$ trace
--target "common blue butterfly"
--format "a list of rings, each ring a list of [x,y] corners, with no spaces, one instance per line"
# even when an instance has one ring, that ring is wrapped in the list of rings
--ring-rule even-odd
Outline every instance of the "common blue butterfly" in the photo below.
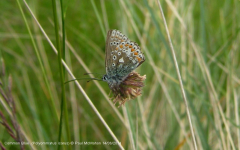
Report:
[[[133,71],[144,62],[145,58],[138,44],[129,40],[128,37],[117,30],[109,30],[107,34],[106,44],[105,51],[105,60],[106,74],[102,78],[102,80],[107,82],[114,95],[114,103],[120,102],[120,106],[128,100],[133,99],[140,95],[141,95],[141,89],[144,85],[143,82],[146,78],[146,76],[140,76],[137,72]]]

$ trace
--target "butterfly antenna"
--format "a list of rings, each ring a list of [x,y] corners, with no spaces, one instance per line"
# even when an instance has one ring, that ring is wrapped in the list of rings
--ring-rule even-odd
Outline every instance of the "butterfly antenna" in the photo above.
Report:
[[[101,79],[95,78],[89,78],[91,79],[86,82],[89,82],[93,80],[103,81]]]
[[[75,78],[77,79],[70,80],[66,82],[65,83],[65,84],[73,81],[80,80],[89,80],[87,82],[94,80],[103,81],[101,79],[97,78],[77,78],[79,79]]]
[[[84,73],[84,75],[94,74],[99,75],[104,75],[100,73]]]

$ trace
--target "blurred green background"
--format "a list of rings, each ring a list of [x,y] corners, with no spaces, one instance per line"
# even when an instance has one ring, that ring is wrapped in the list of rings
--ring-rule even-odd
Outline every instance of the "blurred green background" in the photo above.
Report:
[[[167,29],[170,34],[186,94],[193,127],[198,149],[210,150],[217,149],[240,149],[239,97],[240,89],[240,71],[239,67],[240,61],[239,42],[240,10],[239,1],[235,0],[223,1],[206,1],[202,0],[194,1],[187,0],[177,1],[160,1],[168,27],[165,29],[157,0],[122,0],[118,1],[112,0],[83,0],[67,1],[63,0],[63,9],[65,17],[66,43],[66,63],[77,79],[89,77],[83,73],[95,73],[94,77],[101,77],[105,72],[105,42],[107,31],[111,29],[118,29],[131,40],[139,44],[147,60],[136,70],[142,75],[146,74],[145,86],[143,90],[142,96],[128,102],[122,107],[114,106],[111,100],[112,94],[108,97],[110,90],[106,82],[81,80],[79,82],[86,93],[119,141],[125,149],[153,149],[180,150],[194,149],[193,145],[187,113],[175,67],[166,32]],[[10,105],[5,101],[3,95],[0,96],[0,110],[6,121],[1,117],[1,123],[7,122],[16,134],[12,120],[18,121],[23,142],[58,142],[59,124],[61,108],[61,81],[58,61],[58,57],[27,8],[23,0],[0,0],[0,24],[1,92],[14,101],[16,106],[16,116],[14,120]],[[68,133],[72,142],[100,142],[102,145],[86,144],[67,146],[62,146],[61,149],[120,149],[118,145],[103,144],[103,142],[116,142],[73,81],[67,84],[65,89],[67,105],[69,132],[65,129],[65,121],[63,125],[61,142],[69,142]],[[27,3],[42,28],[55,47],[56,43],[52,1],[28,0]],[[10,135],[5,126],[0,125],[0,141],[6,149],[20,149],[20,145],[6,144],[15,141]],[[24,145],[25,149],[57,149],[57,146],[43,144],[41,145]],[[59,0],[56,4],[59,24],[61,27],[61,12]],[[66,73],[65,81],[73,79]],[[12,87],[11,91],[7,90],[10,83]],[[27,26],[32,33],[31,37]],[[10,76],[12,80],[12,85],[9,80]],[[42,69],[40,62],[44,65]]]

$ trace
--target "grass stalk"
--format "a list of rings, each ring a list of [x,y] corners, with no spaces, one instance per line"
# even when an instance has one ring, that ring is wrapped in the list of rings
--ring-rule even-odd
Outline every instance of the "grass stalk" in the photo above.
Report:
[[[77,80],[75,80],[75,83],[78,88],[83,94],[87,101],[90,105],[101,121],[113,138],[117,143],[119,147],[119,148],[123,150],[124,149],[121,144],[118,140],[114,133],[112,131],[109,127],[108,125],[99,112],[90,99],[81,86]],[[27,4],[26,2],[25,4],[26,6],[34,19],[42,32],[46,38],[55,53],[58,54],[58,53],[51,41],[48,37],[47,35],[36,18]],[[62,63],[65,68],[69,74],[72,78],[72,79],[76,79],[76,78],[68,67],[66,63],[65,64],[64,60],[61,60]]]
[[[187,99],[184,88],[182,81],[181,75],[180,72],[178,65],[178,64],[175,53],[172,43],[171,38],[169,33],[168,28],[162,8],[159,0],[157,0],[158,4],[163,20],[167,35],[169,43],[170,49],[171,47],[172,56],[174,60],[174,63],[178,77],[178,79],[179,81],[182,94],[184,100],[187,113],[190,129],[193,142],[194,148],[195,150],[199,149],[197,147],[197,145],[193,129],[193,125],[192,124],[190,112]]]
[[[65,79],[65,72],[63,69],[63,67],[61,61],[62,59],[65,60],[65,26],[63,4],[62,0],[60,1],[61,11],[62,30],[62,48],[60,47],[60,43],[59,28],[57,16],[56,1],[52,0],[53,12],[54,16],[55,32],[56,44],[58,51],[58,63],[60,72],[61,90],[61,112],[59,126],[59,134],[58,139],[59,143],[61,140],[63,121],[63,113],[64,115],[65,125],[66,129],[65,130],[67,134],[68,143],[69,142],[71,141],[70,134],[68,118],[67,103],[66,104],[65,87],[65,83],[64,85]],[[68,145],[68,149],[72,149],[71,145]],[[61,145],[58,145],[58,149],[60,149]]]
[[[9,145],[14,141],[19,141],[15,129],[19,128],[22,136],[20,140],[32,144],[24,145],[25,149],[125,149],[197,149],[209,150],[214,149],[240,149],[239,108],[240,75],[239,26],[240,16],[238,12],[240,5],[237,0],[224,2],[224,0],[207,2],[202,0],[198,1],[145,0],[141,1],[132,0],[110,1],[99,0],[81,1],[65,1],[61,0],[37,1],[18,0],[13,2],[0,0],[0,19],[0,94],[0,132],[0,149],[20,149],[20,145]],[[89,78],[99,79],[106,73],[104,67],[106,39],[108,29],[118,29],[132,41],[138,44],[145,57],[145,62],[134,71],[147,76],[142,89],[142,94],[139,98],[128,102],[120,109],[114,105],[110,89],[106,82],[95,81],[87,82]],[[83,142],[101,142],[101,145],[87,145]],[[9,73],[12,77],[12,86],[7,87]],[[78,142],[70,146],[58,144],[74,141]],[[12,107],[6,98],[15,99]],[[56,142],[56,146],[51,146],[45,141]],[[75,76],[80,80],[62,85],[68,81],[74,81]],[[102,142],[115,142],[113,146]],[[40,146],[31,142],[43,142]]]
[[[22,7],[19,1],[20,0],[17,0],[18,5],[22,16],[24,20],[26,26],[34,48],[38,61],[40,65],[41,70],[43,74],[43,77],[49,93],[50,97],[50,102],[52,106],[53,109],[54,119],[58,120],[58,113],[56,107],[54,103],[53,97],[50,89],[49,82],[48,83],[46,72],[43,66],[43,64],[40,57],[37,46],[36,45],[30,29],[24,13],[22,9]],[[25,0],[23,0],[23,1],[29,10],[31,10],[28,6]]]

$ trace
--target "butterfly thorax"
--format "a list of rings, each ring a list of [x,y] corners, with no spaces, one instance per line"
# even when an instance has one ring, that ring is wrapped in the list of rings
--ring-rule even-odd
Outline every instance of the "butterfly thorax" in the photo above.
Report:
[[[103,82],[104,81],[107,82],[109,86],[111,89],[119,86],[121,83],[126,77],[124,77],[117,75],[115,75],[111,76],[113,75],[110,76],[106,74],[102,77]]]

